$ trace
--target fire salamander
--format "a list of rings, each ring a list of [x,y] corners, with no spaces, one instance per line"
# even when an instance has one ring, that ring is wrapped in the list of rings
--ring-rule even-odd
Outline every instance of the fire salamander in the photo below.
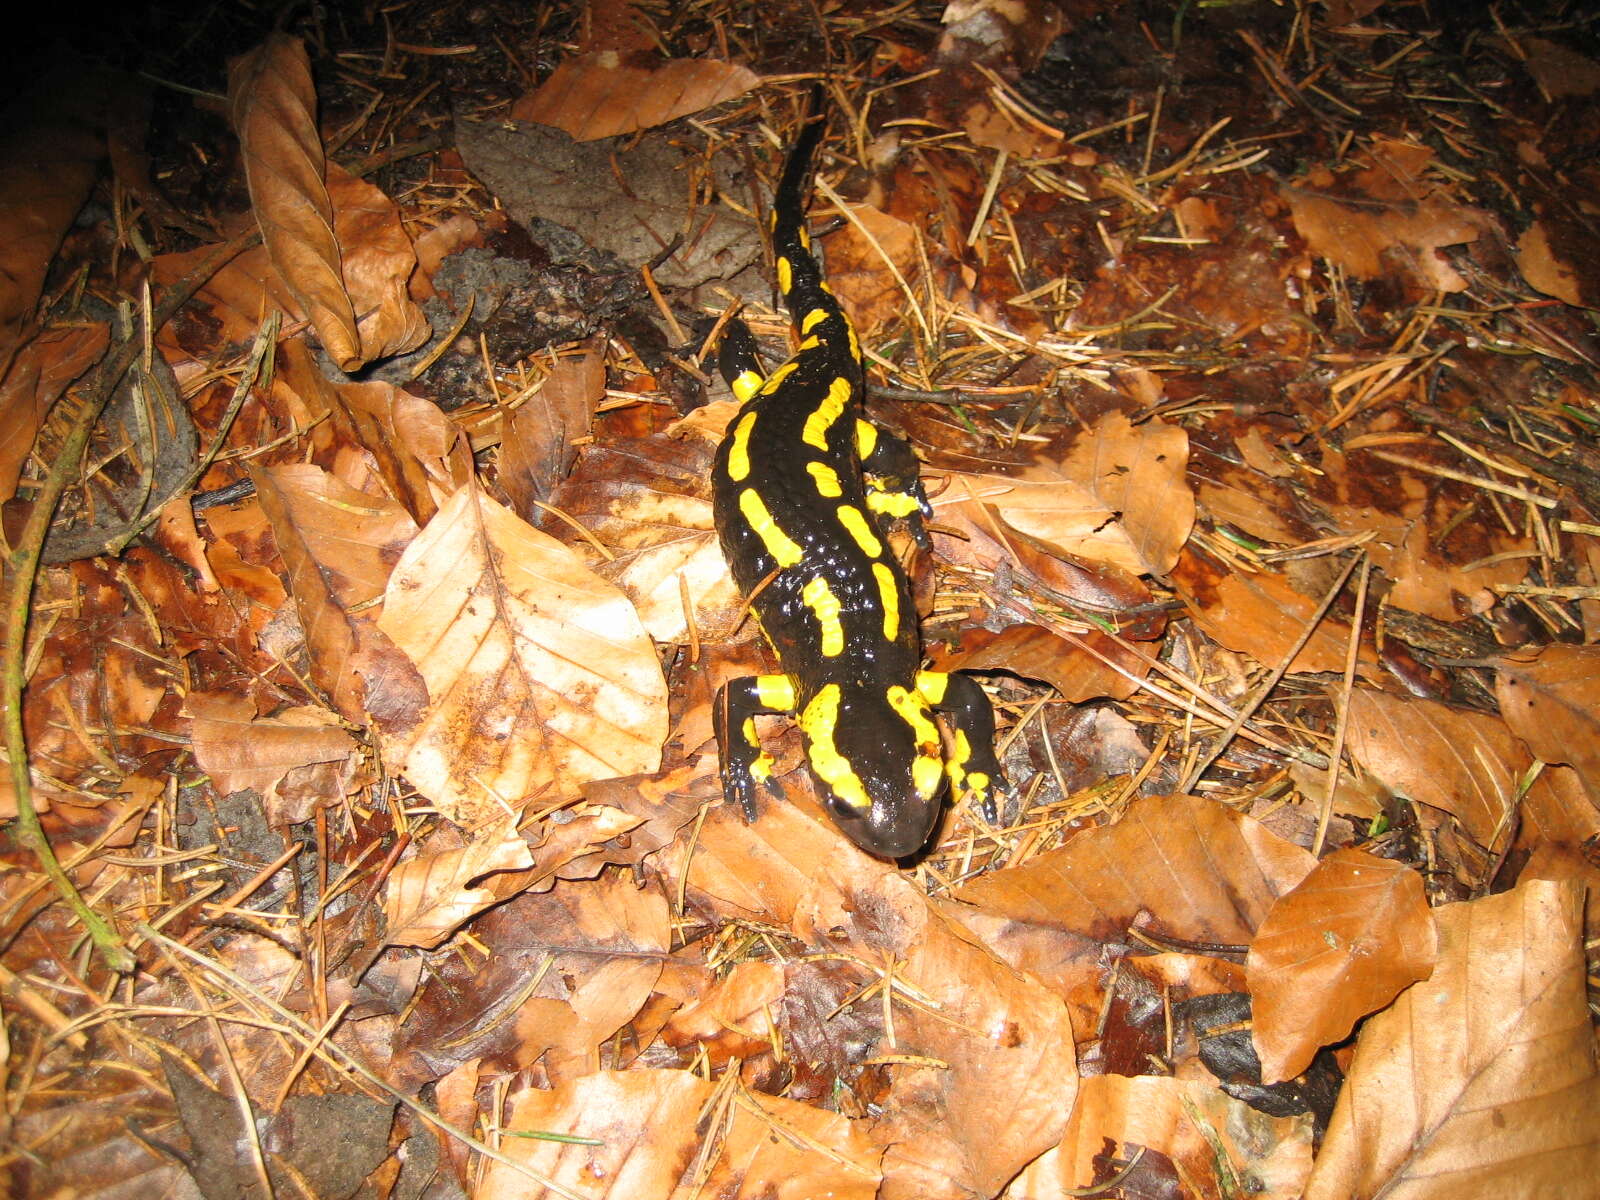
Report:
[[[783,673],[731,679],[719,692],[714,719],[725,791],[753,821],[755,781],[771,781],[772,760],[761,748],[753,718],[758,713],[797,713],[808,765],[831,817],[858,846],[885,859],[912,855],[925,844],[936,822],[946,780],[992,813],[995,793],[1006,786],[993,749],[994,715],[986,694],[967,676],[921,670],[920,639],[909,581],[884,536],[890,522],[904,519],[921,545],[927,542],[921,519],[929,513],[910,445],[862,418],[863,368],[857,335],[813,259],[805,218],[809,165],[826,123],[820,87],[813,96],[807,125],[789,154],[773,201],[772,228],[778,284],[801,339],[796,355],[763,378],[749,329],[735,321],[720,347],[720,367],[742,404],[719,448],[713,474],[715,524],[732,574],[776,653]],[[945,755],[933,711],[948,717],[952,749]]]

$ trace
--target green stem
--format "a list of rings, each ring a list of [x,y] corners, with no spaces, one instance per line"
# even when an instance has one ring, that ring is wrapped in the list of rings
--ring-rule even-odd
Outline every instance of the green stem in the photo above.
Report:
[[[53,516],[69,481],[77,477],[90,434],[116,387],[141,349],[143,338],[136,332],[110,348],[47,476],[35,498],[22,536],[7,558],[6,638],[0,663],[0,694],[3,698],[5,744],[16,798],[19,841],[33,851],[47,877],[84,925],[108,967],[121,974],[136,968],[136,959],[105,919],[89,907],[62,867],[44,831],[33,798],[22,702],[26,681],[27,637],[33,593],[44,544]],[[253,243],[260,234],[250,233],[228,243],[170,289],[148,317],[151,337],[225,263]]]

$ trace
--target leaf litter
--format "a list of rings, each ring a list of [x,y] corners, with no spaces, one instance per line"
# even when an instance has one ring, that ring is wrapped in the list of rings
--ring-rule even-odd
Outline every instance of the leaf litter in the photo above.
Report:
[[[6,521],[8,778],[0,793],[0,1054],[7,1084],[0,1167],[10,1194],[420,1196],[1487,1196],[1563,1194],[1600,1171],[1591,883],[1600,883],[1595,644],[1600,640],[1600,391],[1593,317],[1596,63],[1589,17],[1538,2],[1454,15],[1391,4],[966,6],[938,11],[490,3],[253,26],[241,15],[91,31],[88,58],[40,63],[7,109],[0,189],[0,480]],[[730,414],[708,335],[736,302],[774,363],[790,351],[761,241],[778,151],[797,129],[804,79],[826,68],[833,108],[812,227],[868,356],[872,414],[916,446],[935,513],[931,555],[907,545],[930,662],[979,671],[996,699],[1012,797],[997,818],[956,806],[915,861],[885,864],[848,847],[818,807],[785,722],[763,730],[787,799],[762,798],[754,823],[722,802],[709,711],[718,681],[771,667],[721,563],[707,497],[711,453]]]

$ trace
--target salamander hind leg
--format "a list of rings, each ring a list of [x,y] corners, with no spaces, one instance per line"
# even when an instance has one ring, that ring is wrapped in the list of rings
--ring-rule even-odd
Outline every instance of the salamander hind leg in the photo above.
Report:
[[[946,758],[946,770],[953,792],[966,795],[978,804],[985,820],[993,823],[998,820],[997,797],[1010,791],[994,748],[995,722],[992,705],[987,695],[971,677],[955,673],[924,671],[918,674],[917,689],[934,709],[945,716],[950,726],[953,745]]]
[[[756,340],[745,321],[734,318],[727,323],[723,330],[718,349],[718,364],[720,372],[739,401],[745,402],[758,393],[765,382],[760,363]]]

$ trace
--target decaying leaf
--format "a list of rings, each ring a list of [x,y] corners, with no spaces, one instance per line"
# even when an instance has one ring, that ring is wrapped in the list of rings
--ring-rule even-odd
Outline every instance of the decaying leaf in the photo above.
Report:
[[[471,826],[554,786],[570,788],[590,780],[656,770],[666,729],[665,685],[653,647],[626,598],[591,572],[570,549],[527,525],[470,485],[450,497],[407,550],[390,578],[380,628],[411,658],[428,686],[429,705],[389,721],[380,742],[385,758],[452,820]]]
[[[1543,648],[1531,661],[1511,658],[1501,661],[1496,679],[1496,691],[1506,723],[1540,760],[1571,765],[1600,793],[1600,647],[1555,644]]]
[[[553,126],[582,142],[632,133],[676,120],[738,97],[757,85],[759,78],[745,66],[703,58],[677,59],[640,66],[624,60],[614,51],[604,50],[565,59],[538,88],[512,105],[513,118]]]
[[[773,804],[752,827],[726,806],[709,812],[694,847],[663,866],[676,876],[687,860],[687,889],[693,903],[715,913],[787,926],[807,944],[858,963],[860,986],[892,986],[883,972],[893,971],[895,993],[877,1000],[862,1015],[882,1014],[880,1054],[911,1056],[893,1075],[878,1130],[888,1147],[882,1196],[927,1198],[992,1193],[1058,1136],[1071,1105],[1076,1077],[1071,1029],[1061,1002],[1034,981],[1013,971],[966,933],[893,868],[850,847],[819,812],[791,804]],[[996,1124],[992,1114],[1003,1109],[1012,1119]]]
[[[1309,1119],[1268,1116],[1202,1083],[1152,1075],[1128,1076],[1109,1074],[1084,1079],[1079,1100],[1062,1142],[1028,1168],[1003,1193],[1004,1200],[1056,1200],[1065,1195],[1094,1194],[1095,1184],[1108,1185],[1115,1177],[1121,1186],[1104,1194],[1226,1196],[1246,1178],[1251,1196],[1291,1200],[1299,1197],[1312,1163]]]
[[[1411,987],[1388,1009],[1367,1020],[1306,1191],[1307,1200],[1328,1200],[1402,1195],[1420,1198],[1569,1196],[1576,1181],[1600,1178],[1600,1090],[1594,1038],[1585,999],[1580,887],[1533,880],[1501,895],[1438,909],[1439,954],[1432,977]]]
[[[1385,1006],[1404,988],[1431,973],[1436,950],[1435,928],[1420,876],[1407,866],[1352,849],[1342,849],[1324,858],[1302,882],[1271,909],[1252,942],[1248,960],[1254,1038],[1264,1083],[1273,1083],[1302,1074],[1320,1047],[1343,1040],[1360,1018]]]
[[[331,712],[308,706],[298,706],[269,717],[255,717],[254,705],[247,696],[228,694],[190,694],[185,707],[192,719],[192,742],[196,761],[212,778],[221,794],[252,788],[264,798],[272,825],[291,824],[308,818],[318,804],[335,804],[342,796],[354,770],[355,741]]]
[[[479,832],[468,845],[457,849],[421,855],[397,866],[388,878],[384,898],[384,910],[387,921],[386,941],[390,944],[434,948],[475,914],[501,899],[492,889],[470,886],[487,875],[529,867],[533,861],[526,841],[517,833],[515,817],[507,817],[502,823]]]
[[[491,1163],[475,1195],[480,1200],[546,1200],[587,1196],[599,1176],[613,1195],[681,1200],[710,1195],[736,1200],[807,1200],[825,1195],[843,1200],[872,1200],[878,1194],[880,1150],[858,1123],[808,1105],[712,1084],[687,1071],[645,1071],[593,1073],[554,1090],[526,1089],[514,1101],[504,1128],[507,1133],[552,1132],[594,1142],[574,1144],[512,1136],[502,1142],[509,1156],[532,1172],[531,1177],[501,1162]]]

